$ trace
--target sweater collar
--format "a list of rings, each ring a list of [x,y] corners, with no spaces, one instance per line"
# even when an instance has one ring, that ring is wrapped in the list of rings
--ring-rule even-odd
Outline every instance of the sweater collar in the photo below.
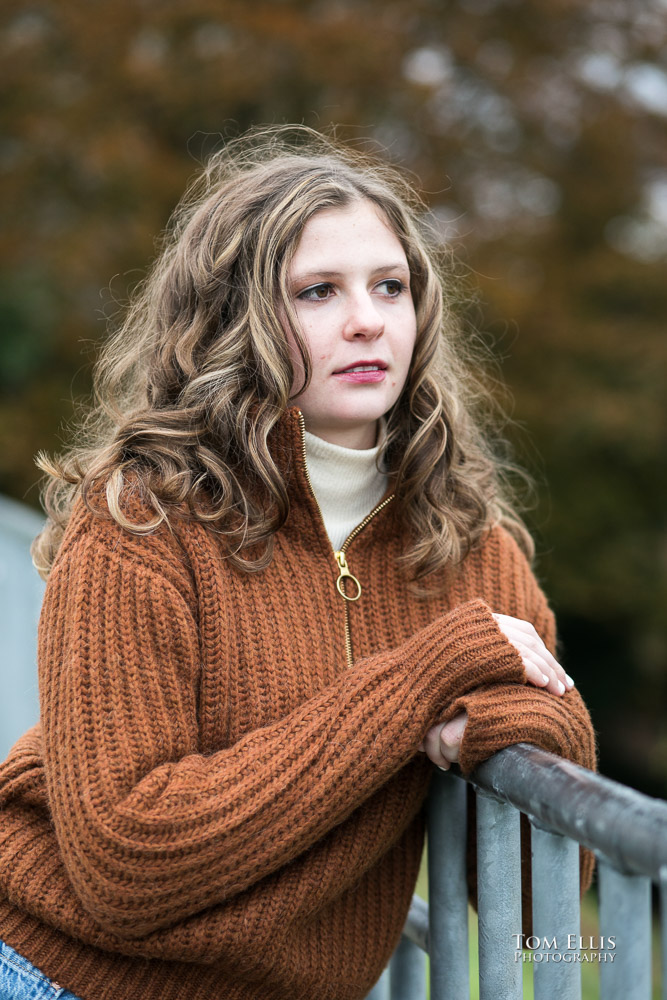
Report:
[[[305,421],[299,407],[292,407],[285,412],[271,431],[269,442],[270,451],[285,481],[290,503],[290,513],[284,529],[290,533],[322,543],[330,553],[331,546],[316,498],[310,482],[306,460]],[[384,530],[388,530],[387,518],[395,505],[391,502],[369,524],[359,536],[359,542],[373,535],[376,520],[383,520]],[[390,483],[382,499],[383,503],[394,494]]]
[[[339,550],[350,534],[381,501],[387,490],[387,475],[378,468],[377,460],[381,450],[381,444],[368,449],[353,449],[333,444],[306,431],[305,438],[307,467],[311,486],[316,498],[330,539],[335,550]]]

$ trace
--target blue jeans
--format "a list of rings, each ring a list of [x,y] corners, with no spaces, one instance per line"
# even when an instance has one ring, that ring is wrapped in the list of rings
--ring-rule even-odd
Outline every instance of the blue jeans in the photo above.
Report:
[[[26,959],[0,940],[0,1000],[80,1000],[75,995],[49,979]]]

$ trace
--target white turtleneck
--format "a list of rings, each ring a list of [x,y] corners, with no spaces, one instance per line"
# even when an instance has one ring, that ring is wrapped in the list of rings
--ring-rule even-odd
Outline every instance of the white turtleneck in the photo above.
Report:
[[[370,449],[351,449],[330,443],[306,431],[305,436],[306,462],[313,491],[319,505],[327,532],[334,550],[339,550],[351,532],[381,500],[387,489],[388,477],[377,468],[377,458],[381,448],[381,443]]]

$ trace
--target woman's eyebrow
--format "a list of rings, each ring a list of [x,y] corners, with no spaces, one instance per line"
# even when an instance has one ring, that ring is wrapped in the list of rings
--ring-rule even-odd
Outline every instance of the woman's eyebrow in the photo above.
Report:
[[[291,283],[295,284],[319,279],[324,280],[338,279],[344,276],[345,272],[324,269],[320,269],[293,274],[290,278]],[[405,262],[397,261],[379,265],[370,272],[371,276],[374,276],[391,271],[395,272],[399,271],[409,276],[409,269]]]

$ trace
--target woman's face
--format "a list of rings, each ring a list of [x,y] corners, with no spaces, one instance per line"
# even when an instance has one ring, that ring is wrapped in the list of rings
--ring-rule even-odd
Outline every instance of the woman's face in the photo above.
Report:
[[[312,362],[311,381],[306,389],[291,399],[302,410],[307,430],[332,443],[358,449],[375,446],[378,421],[398,399],[407,378],[416,336],[416,315],[410,289],[410,275],[404,248],[372,202],[361,200],[344,207],[321,210],[305,226],[288,273],[289,291]],[[294,393],[303,383],[303,366],[295,341],[288,330],[295,374]]]

